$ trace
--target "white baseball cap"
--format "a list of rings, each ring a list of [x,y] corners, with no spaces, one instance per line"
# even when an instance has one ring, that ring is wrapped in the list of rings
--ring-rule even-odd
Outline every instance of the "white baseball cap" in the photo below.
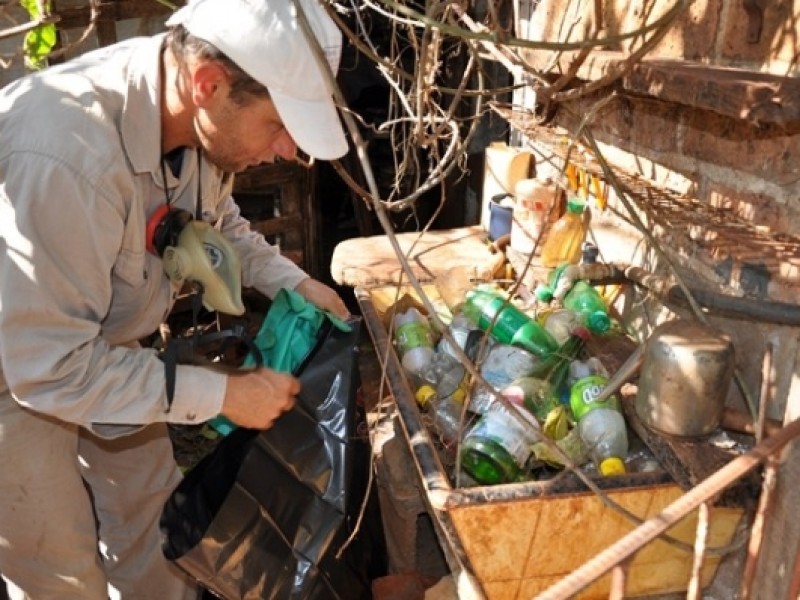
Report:
[[[318,159],[329,160],[343,156],[348,148],[343,129],[327,82],[298,20],[296,2],[301,8],[333,72],[338,70],[342,44],[342,33],[317,0],[189,0],[188,4],[174,13],[166,22],[167,26],[183,25],[191,34],[212,44],[254,79],[266,87],[287,130],[301,150]]]

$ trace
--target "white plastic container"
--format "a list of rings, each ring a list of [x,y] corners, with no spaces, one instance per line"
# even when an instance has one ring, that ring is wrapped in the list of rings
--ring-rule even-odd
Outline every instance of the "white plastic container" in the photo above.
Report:
[[[551,209],[558,195],[558,189],[550,179],[544,180],[532,178],[518,180],[514,189],[515,205],[511,230],[510,245],[513,250],[526,254],[533,252],[535,243],[540,237],[541,232],[548,220]]]

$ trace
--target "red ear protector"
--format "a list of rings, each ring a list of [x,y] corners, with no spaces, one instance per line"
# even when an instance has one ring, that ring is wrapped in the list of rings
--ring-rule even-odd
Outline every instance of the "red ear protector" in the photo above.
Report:
[[[167,247],[177,245],[180,233],[193,218],[192,214],[185,210],[172,208],[166,204],[162,204],[153,214],[148,221],[146,227],[146,248],[151,253],[161,257]]]

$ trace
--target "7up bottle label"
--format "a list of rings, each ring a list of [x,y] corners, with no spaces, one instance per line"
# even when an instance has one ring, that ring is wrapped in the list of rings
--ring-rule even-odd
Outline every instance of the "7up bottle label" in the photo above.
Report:
[[[570,395],[570,406],[575,420],[578,421],[588,412],[593,409],[602,407],[620,410],[619,402],[616,396],[612,394],[609,398],[597,402],[597,398],[605,387],[609,379],[601,375],[592,375],[587,377],[580,379],[573,384]]]

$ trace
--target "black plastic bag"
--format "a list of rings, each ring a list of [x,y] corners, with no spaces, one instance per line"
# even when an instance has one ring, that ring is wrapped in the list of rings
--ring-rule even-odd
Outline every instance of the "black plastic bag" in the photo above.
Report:
[[[296,598],[339,598],[319,565],[338,533],[339,537],[349,506],[356,432],[356,398],[359,385],[358,358],[360,319],[352,319],[350,332],[325,325],[319,343],[296,372],[303,385],[295,407],[280,418],[272,428],[263,432],[240,428],[223,438],[215,449],[187,474],[165,504],[161,519],[164,554],[209,590],[225,599]]]

